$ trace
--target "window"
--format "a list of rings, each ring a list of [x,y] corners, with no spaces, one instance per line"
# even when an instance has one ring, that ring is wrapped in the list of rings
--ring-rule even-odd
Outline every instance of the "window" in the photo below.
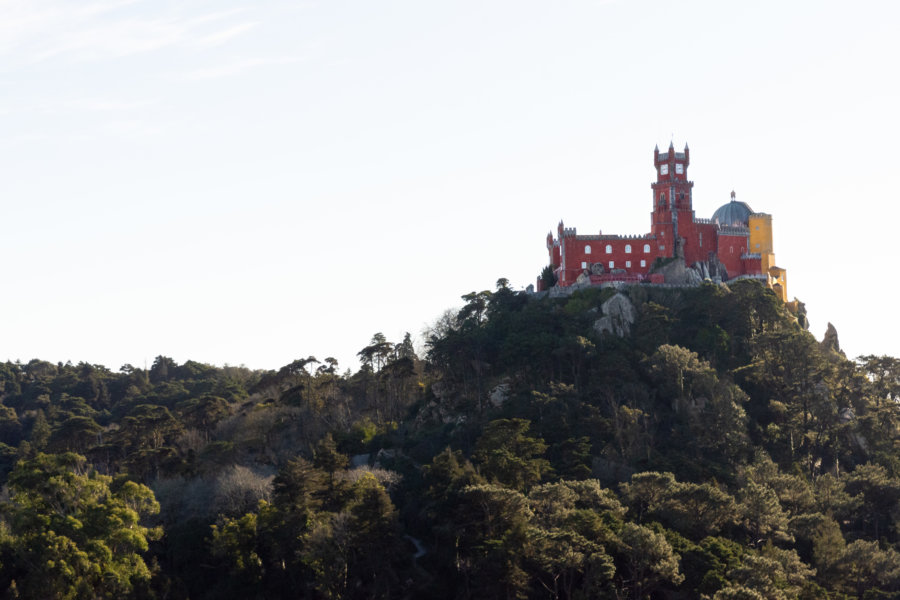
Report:
[[[591,254],[591,247],[590,245],[586,245],[584,251],[585,254]]]
[[[613,269],[614,267],[614,261],[609,261],[609,263],[608,264],[610,269]]]
[[[665,203],[665,193],[661,193],[659,199],[659,203],[660,205],[664,205]]]
[[[663,237],[665,236],[665,232],[664,230],[660,232],[660,236]]]
[[[733,246],[730,246],[730,253],[733,254]]]
[[[644,253],[649,253],[650,251],[650,246],[649,244],[645,244],[644,247]]]
[[[640,266],[642,267],[646,267],[646,260],[641,260],[640,262]]]
[[[606,253],[608,254],[612,253],[612,246],[610,245],[606,245],[605,250]]]
[[[626,244],[625,249],[625,253],[631,254],[630,253],[632,252],[632,248],[630,244]]]
[[[757,243],[755,247],[758,249],[760,246],[761,245]]]
[[[586,262],[582,262],[581,264],[581,268],[583,269],[587,269],[587,264]]]
[[[699,247],[701,247],[702,249],[703,243],[703,236],[701,231],[699,234]]]
[[[660,245],[659,248],[660,251],[665,251],[665,245]]]
[[[631,268],[632,264],[631,265],[631,261],[626,261],[625,265],[627,269],[628,268]]]

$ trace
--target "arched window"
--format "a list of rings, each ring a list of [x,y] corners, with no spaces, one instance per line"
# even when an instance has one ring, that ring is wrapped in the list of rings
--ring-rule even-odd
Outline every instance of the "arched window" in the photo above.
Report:
[[[605,250],[606,253],[608,254],[612,253],[612,246],[610,245],[606,245]]]
[[[665,193],[661,193],[659,199],[659,203],[661,206],[665,204]]]
[[[644,253],[649,253],[650,251],[650,246],[649,244],[645,244],[644,247]]]
[[[585,254],[591,254],[591,247],[590,245],[586,245],[584,251]]]
[[[730,246],[730,253],[733,254],[733,246]]]
[[[632,252],[632,248],[630,244],[626,244],[625,248],[625,252],[627,253],[631,253]]]

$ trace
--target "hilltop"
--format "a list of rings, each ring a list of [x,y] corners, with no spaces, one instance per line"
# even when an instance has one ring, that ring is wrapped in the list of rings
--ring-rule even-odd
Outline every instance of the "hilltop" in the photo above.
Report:
[[[821,344],[806,330],[802,310],[789,310],[770,288],[753,280],[679,288],[641,285],[590,287],[560,298],[513,292],[502,279],[495,290],[466,294],[464,307],[430,327],[427,356],[417,356],[409,338],[393,344],[378,333],[359,353],[362,369],[342,375],[335,359],[306,356],[274,372],[156,359],[150,369],[28,362],[0,364],[0,458],[7,489],[0,540],[0,585],[9,597],[310,598],[892,598],[900,594],[900,462],[898,458],[900,360],[872,355],[851,360],[842,354],[834,331]]]

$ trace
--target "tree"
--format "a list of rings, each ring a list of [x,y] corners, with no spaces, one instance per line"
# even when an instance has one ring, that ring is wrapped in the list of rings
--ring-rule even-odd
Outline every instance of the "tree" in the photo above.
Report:
[[[544,474],[550,471],[549,462],[541,457],[548,447],[542,439],[527,436],[531,423],[525,419],[500,419],[488,423],[476,444],[473,458],[480,467],[482,473],[486,478],[495,480],[520,491],[524,491],[540,481]]]
[[[329,474],[331,482],[333,485],[335,474],[339,470],[345,468],[349,461],[347,456],[337,451],[337,446],[330,431],[318,442],[315,448],[313,462],[314,466]]]
[[[36,451],[45,451],[51,435],[51,429],[48,423],[43,410],[38,410],[31,428],[30,441],[32,448]]]
[[[857,540],[846,546],[838,562],[837,568],[843,575],[849,589],[856,593],[857,597],[862,599],[866,590],[900,591],[900,554],[892,548],[881,549],[877,542]]]
[[[663,535],[643,526],[632,523],[625,523],[620,532],[621,543],[619,551],[624,556],[627,573],[626,585],[632,590],[633,598],[640,599],[649,598],[654,589],[666,582],[677,585],[683,581],[684,577],[679,570],[679,557]]]
[[[159,536],[161,531],[141,526],[140,519],[158,512],[159,508],[151,490],[144,486],[130,481],[116,481],[89,468],[83,456],[68,453],[60,455],[39,454],[33,459],[21,462],[10,475],[11,500],[4,505],[9,530],[2,540],[5,555],[13,557],[12,564],[4,565],[5,586],[14,585],[21,596],[35,598],[129,598],[137,589],[147,585],[151,574],[141,554],[147,550],[149,541]]]
[[[886,469],[880,465],[874,464],[864,464],[857,467],[849,477],[845,485],[848,494],[861,496],[862,506],[858,514],[859,524],[865,532],[870,534],[876,539],[885,534],[900,512],[900,480],[890,476]]]
[[[393,344],[389,343],[381,331],[373,335],[369,345],[360,350],[357,354],[363,364],[371,366],[376,373],[385,365],[393,353]]]
[[[739,509],[743,525],[750,537],[750,544],[755,547],[768,540],[785,541],[792,541],[792,537],[788,532],[788,518],[781,508],[777,495],[771,488],[757,483],[751,480],[742,488]]]

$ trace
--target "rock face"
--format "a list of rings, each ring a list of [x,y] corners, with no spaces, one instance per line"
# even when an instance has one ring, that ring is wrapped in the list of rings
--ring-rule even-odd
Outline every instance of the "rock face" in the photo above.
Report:
[[[838,334],[835,327],[829,322],[822,341],[820,345],[825,350],[831,350],[837,353],[842,354],[839,343]]]
[[[650,272],[662,274],[666,283],[678,285],[698,285],[708,279],[715,281],[724,281],[728,279],[728,275],[724,265],[720,262],[716,256],[711,255],[707,261],[699,261],[688,267],[680,260],[674,260],[659,268],[653,270]]]
[[[618,293],[602,304],[603,316],[594,323],[594,329],[599,333],[608,332],[619,337],[624,337],[630,333],[630,328],[633,324],[635,320],[636,312],[633,305],[626,295]]]
[[[663,266],[650,272],[662,274],[666,283],[680,285],[690,285],[699,284],[702,280],[702,276],[694,269],[686,267],[682,259],[675,259]]]
[[[507,382],[502,382],[492,389],[489,394],[489,402],[496,408],[501,408],[508,398],[510,388],[510,384]]]

